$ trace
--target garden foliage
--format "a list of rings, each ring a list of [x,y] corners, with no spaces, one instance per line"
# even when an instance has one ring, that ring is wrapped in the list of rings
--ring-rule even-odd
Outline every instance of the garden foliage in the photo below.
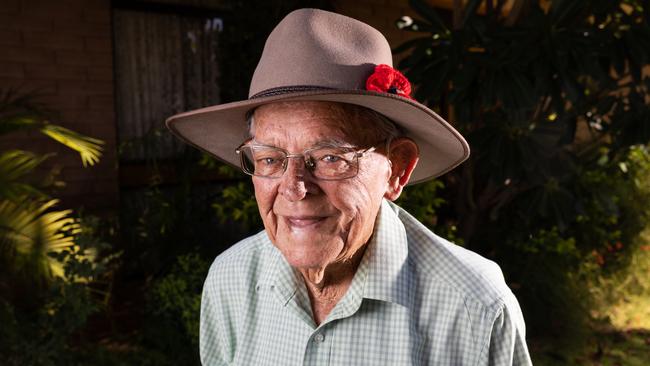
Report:
[[[101,303],[98,296],[102,291],[92,289],[88,284],[99,279],[105,268],[97,259],[97,252],[106,247],[87,233],[83,223],[69,210],[56,210],[57,199],[51,198],[47,192],[53,181],[51,174],[39,178],[35,171],[50,155],[41,156],[25,150],[0,151],[0,325],[0,357],[6,365],[41,365],[74,364],[70,341],[79,330],[85,326],[88,316],[97,310]],[[101,142],[48,122],[54,114],[36,102],[36,95],[3,89],[0,93],[0,134],[8,134],[23,130],[36,130],[78,152],[84,165],[94,165],[101,155]]]
[[[410,1],[419,19],[401,18],[397,26],[418,36],[393,51],[403,57],[399,66],[416,86],[415,97],[448,118],[469,140],[473,153],[469,161],[439,180],[407,187],[398,203],[439,234],[497,261],[525,311],[529,334],[551,334],[567,340],[582,329],[577,325],[604,319],[603,310],[616,301],[616,289],[622,284],[632,295],[648,291],[648,283],[630,268],[640,263],[639,250],[645,248],[637,238],[648,219],[650,200],[650,113],[648,106],[650,82],[642,70],[650,58],[649,10],[636,0],[587,0],[517,1],[509,14],[502,12],[505,1],[482,2],[470,0],[449,17],[420,0]],[[49,192],[57,179],[34,174],[43,161],[55,158],[17,150],[0,152],[0,356],[8,365],[104,364],[196,364],[201,287],[212,258],[241,238],[262,229],[249,178],[187,147],[171,161],[146,161],[153,174],[147,187],[123,189],[119,224],[79,219],[70,210],[56,210],[56,201]],[[223,60],[224,101],[246,99],[244,80],[248,80],[263,44],[260,34],[267,34],[278,19],[299,2],[260,1],[257,13],[242,2],[232,4],[234,17],[252,16],[255,20],[233,19],[240,26],[224,29],[224,54],[247,55],[241,59]],[[99,158],[102,143],[49,123],[51,115],[31,97],[8,91],[0,95],[0,134],[26,129],[39,131],[78,151],[84,164],[91,165]],[[85,343],[91,315],[114,330],[103,330],[107,346]],[[223,179],[218,184],[197,181],[204,172],[217,169]],[[158,169],[165,164],[174,165],[175,183],[164,182]],[[107,227],[113,228],[110,246],[97,239]],[[120,266],[108,278],[108,263]],[[117,313],[133,322],[127,324]]]
[[[504,270],[507,280],[520,299],[532,334],[546,333],[566,335],[588,319],[589,293],[585,276],[601,276],[625,267],[628,258],[639,246],[637,238],[648,219],[650,175],[648,144],[650,140],[650,81],[644,68],[650,60],[650,9],[643,8],[641,2],[624,0],[516,1],[509,13],[504,11],[505,1],[484,2],[471,0],[448,17],[421,0],[413,0],[409,2],[419,18],[404,17],[397,21],[397,27],[416,33],[416,37],[393,50],[404,57],[399,66],[416,86],[415,97],[448,118],[468,138],[472,151],[470,160],[443,178],[446,187],[439,197],[447,202],[438,210],[437,225],[454,224],[466,246],[498,261]]]
[[[20,278],[34,285],[43,285],[54,276],[63,276],[63,265],[47,255],[51,252],[60,252],[74,248],[74,236],[80,232],[79,224],[71,216],[71,210],[53,211],[57,201],[44,192],[53,182],[52,177],[41,177],[41,182],[34,182],[34,172],[50,155],[40,156],[31,152],[22,150],[0,151],[0,264],[7,277],[13,280],[3,284],[0,289],[6,289],[3,295],[8,296],[16,289],[11,283]],[[4,135],[20,131],[36,130],[78,152],[84,165],[94,165],[101,155],[101,141],[81,135],[75,132],[53,124],[48,120],[56,114],[36,101],[36,95],[28,93],[20,93],[14,90],[0,90],[0,134]]]

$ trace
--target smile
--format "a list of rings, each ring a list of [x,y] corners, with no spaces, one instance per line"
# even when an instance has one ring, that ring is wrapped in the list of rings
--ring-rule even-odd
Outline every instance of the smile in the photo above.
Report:
[[[326,219],[326,217],[318,216],[286,216],[285,218],[287,223],[289,227],[297,229],[302,229],[313,228]]]

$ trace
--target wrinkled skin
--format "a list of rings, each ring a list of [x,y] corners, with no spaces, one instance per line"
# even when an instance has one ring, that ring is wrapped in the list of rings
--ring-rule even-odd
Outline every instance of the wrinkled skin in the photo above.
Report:
[[[391,144],[391,163],[386,156],[385,147],[379,147],[376,151],[365,154],[360,160],[359,174],[352,178],[333,181],[325,181],[314,178],[304,165],[302,159],[289,159],[287,170],[281,178],[272,178],[253,177],[256,198],[265,228],[271,240],[291,265],[302,273],[314,301],[318,295],[338,299],[343,295],[357,267],[367,243],[372,234],[375,221],[383,197],[393,200],[398,197],[417,161],[417,147],[410,139],[400,138]],[[345,107],[340,104],[327,102],[286,102],[261,106],[255,111],[253,133],[255,142],[282,148],[292,153],[300,153],[320,142],[334,138],[360,148],[366,148],[378,142],[372,122],[347,112]]]

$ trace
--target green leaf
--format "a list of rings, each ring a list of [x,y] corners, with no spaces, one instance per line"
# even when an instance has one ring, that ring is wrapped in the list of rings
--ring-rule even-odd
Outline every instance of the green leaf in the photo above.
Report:
[[[26,114],[18,114],[20,115],[6,116],[0,118],[0,136],[12,132],[22,130],[28,130],[38,126],[39,124],[37,119],[33,116]]]
[[[35,93],[20,93],[12,89],[4,90],[0,90],[0,135],[20,130],[32,130],[36,129],[53,139],[74,150],[80,154],[83,166],[93,165],[98,162],[101,155],[103,141],[86,136],[68,129],[48,122],[48,116],[55,114],[34,100],[39,96]]]
[[[50,156],[46,155],[41,157],[29,152],[18,150],[11,150],[0,153],[0,199],[8,198],[18,202],[20,197],[29,195],[45,197],[45,195],[30,185],[20,181],[33,171],[40,164]]]
[[[27,199],[22,202],[16,203],[8,200],[0,201],[0,247],[4,249],[0,256],[6,258],[15,258],[12,262],[13,270],[31,277],[34,282],[38,283],[49,280],[54,276],[63,277],[65,272],[63,263],[48,254],[53,253],[59,253],[72,249],[75,245],[75,236],[82,232],[79,224],[70,216],[71,210],[55,211],[51,209],[57,204],[59,200],[39,201],[34,201]]]
[[[94,138],[88,137],[73,131],[66,128],[51,124],[44,124],[41,128],[41,132],[68,147],[76,151],[80,154],[82,162],[84,166],[93,165],[98,162],[101,155],[103,141]]]

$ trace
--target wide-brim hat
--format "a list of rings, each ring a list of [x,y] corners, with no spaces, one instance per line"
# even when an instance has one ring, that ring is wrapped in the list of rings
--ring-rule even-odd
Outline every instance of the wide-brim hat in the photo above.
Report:
[[[248,136],[247,114],[258,106],[275,102],[300,101],[323,101],[347,103],[365,107],[384,115],[398,125],[405,134],[417,143],[420,151],[420,159],[411,177],[409,184],[425,181],[446,173],[467,159],[469,155],[469,146],[461,134],[432,110],[410,98],[396,93],[394,89],[384,91],[366,90],[366,82],[378,65],[392,65],[392,56],[389,44],[380,32],[366,24],[351,18],[330,12],[314,9],[300,9],[290,13],[280,22],[268,37],[261,58],[253,75],[247,100],[212,106],[175,115],[167,119],[166,124],[173,133],[189,144],[209,153],[228,164],[239,166],[239,158],[235,150]]]

